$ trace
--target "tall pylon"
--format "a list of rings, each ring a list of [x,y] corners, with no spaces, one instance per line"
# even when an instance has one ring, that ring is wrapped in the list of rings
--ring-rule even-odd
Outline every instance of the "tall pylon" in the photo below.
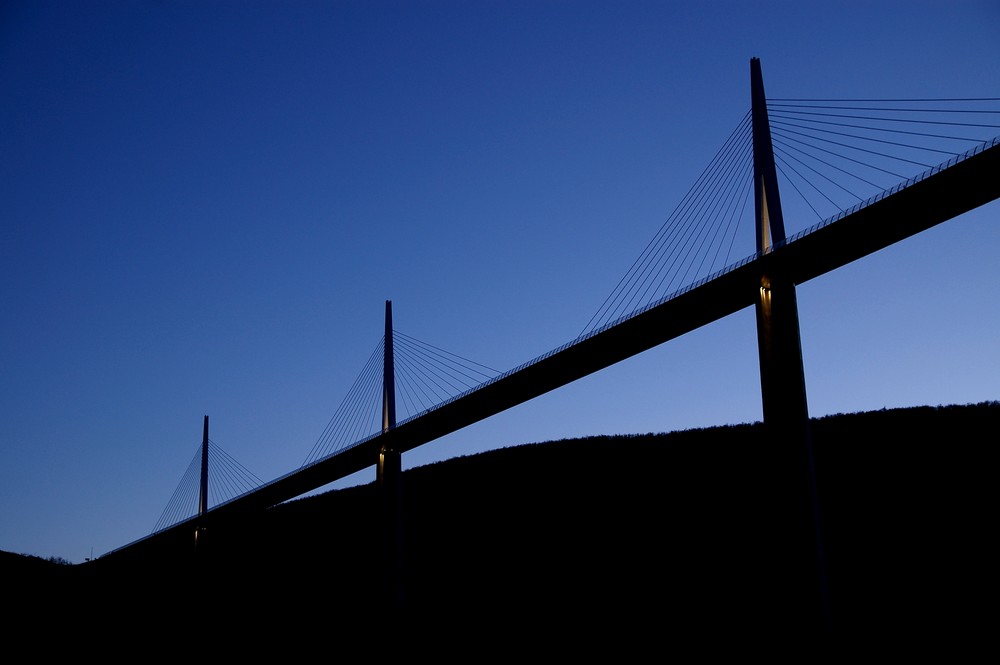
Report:
[[[209,416],[205,414],[203,424],[203,437],[201,449],[201,460],[199,492],[198,515],[200,516],[208,511],[208,466],[209,452],[208,448],[209,444]],[[200,546],[204,547],[204,527],[198,526],[195,532],[195,541],[196,547]]]
[[[403,602],[403,536],[402,513],[402,472],[401,451],[384,444],[380,449],[376,472],[376,480],[382,502],[385,540],[382,546],[384,557],[383,569],[381,573],[384,593],[388,596],[389,612],[399,610]],[[388,299],[385,303],[385,326],[384,349],[382,429],[383,434],[396,427],[392,303]]]
[[[762,390],[763,419],[766,425],[781,429],[783,436],[807,436],[809,419],[794,282],[782,275],[772,264],[762,274],[756,309]],[[768,253],[785,242],[785,231],[759,58],[752,58],[751,73],[756,241],[758,253]]]
[[[814,616],[822,628],[830,628],[830,615],[825,554],[822,539],[798,315],[795,283],[776,264],[765,260],[755,307],[759,356],[763,422],[773,460],[779,499],[788,501],[791,533],[802,535],[790,555],[803,560],[795,563],[796,571],[801,562],[805,577],[793,581],[802,593],[797,598],[815,609]],[[751,58],[751,88],[756,236],[757,252],[765,255],[784,244],[786,237],[760,62],[758,58]],[[782,494],[786,488],[791,496]]]
[[[385,303],[385,320],[383,382],[382,431],[384,433],[396,427],[393,336],[392,323],[392,301],[388,299]],[[386,474],[391,473],[400,465],[396,463],[400,458],[400,452],[384,445],[381,449],[377,470],[377,480],[381,485],[385,480]]]

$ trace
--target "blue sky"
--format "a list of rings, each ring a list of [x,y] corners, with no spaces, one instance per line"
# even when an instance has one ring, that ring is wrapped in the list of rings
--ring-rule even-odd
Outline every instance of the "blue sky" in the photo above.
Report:
[[[149,534],[200,444],[203,415],[210,415],[212,440],[264,481],[300,467],[382,335],[385,300],[392,300],[396,329],[502,372],[574,339],[749,109],[749,59],[760,57],[769,97],[908,98],[1000,97],[1000,6],[995,2],[599,2],[577,1],[355,2],[5,1],[0,14],[0,549],[81,562]],[[809,404],[812,416],[894,407],[971,403],[1000,398],[999,208],[996,202],[804,285],[797,290]],[[753,311],[749,309],[403,456],[406,467],[503,446],[588,435],[668,431],[760,420],[761,407]],[[814,223],[785,217],[790,233]],[[368,482],[373,470],[344,482]]]

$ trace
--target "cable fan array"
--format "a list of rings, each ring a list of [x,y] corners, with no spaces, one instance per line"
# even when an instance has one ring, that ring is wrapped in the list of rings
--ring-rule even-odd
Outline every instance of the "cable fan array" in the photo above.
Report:
[[[811,210],[816,220],[821,220],[859,203],[994,138],[1000,125],[997,121],[999,99],[839,100],[774,99],[767,102],[776,166],[784,181]]]
[[[248,470],[209,438],[208,470],[211,481],[208,485],[209,505],[213,507],[226,502],[262,485],[263,481]],[[200,443],[195,454],[160,518],[153,529],[154,533],[197,515],[200,495],[201,466],[202,448]]]
[[[470,390],[499,375],[499,371],[393,330],[394,379],[396,387],[396,400],[398,423],[414,418],[459,395]],[[383,364],[385,341],[384,336],[368,359],[348,393],[336,411],[304,462],[305,466],[360,443],[380,433],[382,429],[382,398]]]
[[[961,99],[771,99],[767,105],[786,232],[789,236],[832,218],[853,207],[861,207],[891,189],[997,141],[1000,98],[965,98]],[[736,256],[742,262],[755,253],[753,207],[746,204],[753,198],[752,131],[749,111],[698,179],[585,326],[580,337],[608,327],[728,268]]]

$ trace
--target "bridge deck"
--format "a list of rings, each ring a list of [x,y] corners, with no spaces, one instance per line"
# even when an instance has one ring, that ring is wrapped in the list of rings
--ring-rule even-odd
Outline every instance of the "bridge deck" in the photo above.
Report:
[[[800,284],[1000,198],[1000,145],[994,145],[912,183],[829,224],[818,227],[761,256],[746,261],[702,283],[600,331],[590,334],[418,416],[402,422],[395,428],[275,480],[230,502],[108,554],[111,555],[178,538],[188,542],[197,524],[208,528],[244,513],[261,510],[296,497],[374,465],[383,445],[406,452],[636,355],[754,304],[763,274],[783,273]]]

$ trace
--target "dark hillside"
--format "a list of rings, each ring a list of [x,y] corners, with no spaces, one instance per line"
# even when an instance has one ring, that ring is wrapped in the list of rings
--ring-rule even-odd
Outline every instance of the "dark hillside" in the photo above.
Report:
[[[405,621],[454,627],[456,622],[488,624],[509,638],[571,618],[605,634],[625,625],[635,638],[654,630],[658,640],[678,639],[706,629],[729,634],[744,629],[786,636],[809,628],[814,619],[802,606],[812,579],[802,564],[802,545],[812,542],[789,511],[797,496],[786,480],[793,474],[758,423],[661,434],[585,438],[519,446],[455,459],[407,471],[403,476]],[[814,419],[812,429],[832,615],[840,632],[918,635],[925,631],[962,631],[972,638],[992,627],[995,586],[988,535],[995,525],[993,449],[1000,424],[1000,402],[974,405],[887,410]],[[305,630],[304,625],[345,628],[353,617],[390,617],[380,584],[387,578],[381,557],[377,487],[368,485],[289,502],[225,533],[212,533],[203,559],[166,558],[111,570],[96,563],[59,567],[60,578],[38,575],[23,601],[41,613],[55,604],[75,606],[98,599],[108,616],[155,616],[162,628],[164,607],[190,606],[193,591],[231,617],[275,630]],[[321,613],[301,611],[321,604]]]

